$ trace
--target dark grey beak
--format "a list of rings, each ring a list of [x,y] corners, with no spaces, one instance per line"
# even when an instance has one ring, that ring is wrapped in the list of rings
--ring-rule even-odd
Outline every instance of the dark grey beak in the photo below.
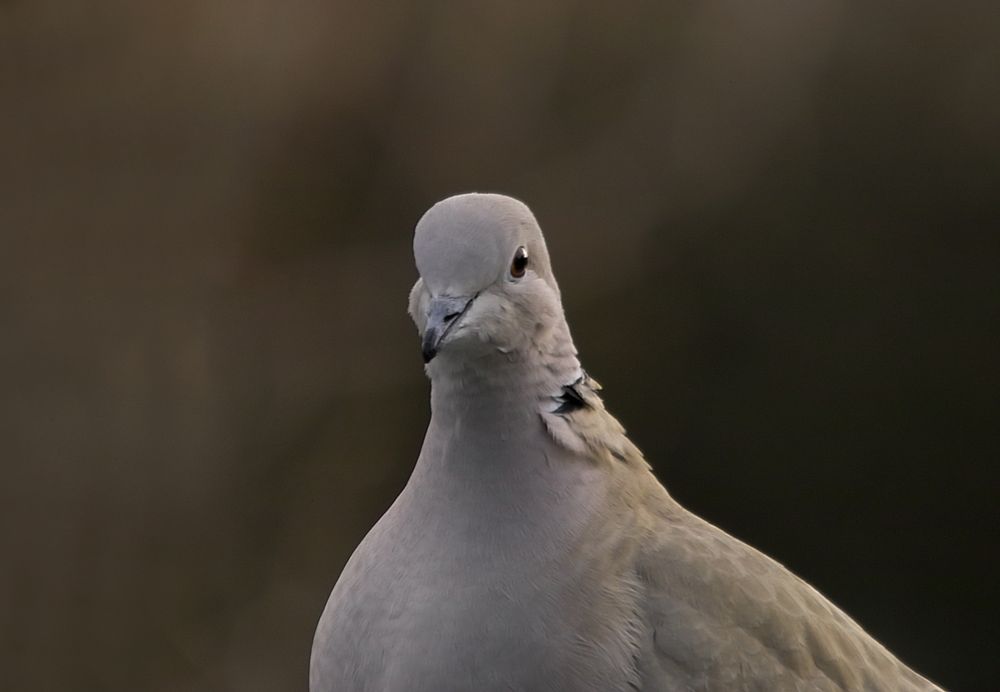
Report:
[[[422,340],[422,353],[424,362],[429,363],[437,354],[439,345],[451,329],[457,324],[473,302],[474,298],[460,297],[459,298],[443,296],[432,299],[427,311],[427,318]]]

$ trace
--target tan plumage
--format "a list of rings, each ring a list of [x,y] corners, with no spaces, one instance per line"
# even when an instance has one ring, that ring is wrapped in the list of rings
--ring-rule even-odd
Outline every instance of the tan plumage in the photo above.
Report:
[[[609,504],[629,510],[626,521],[611,520],[605,547],[633,565],[629,588],[636,592],[636,605],[649,635],[637,655],[643,690],[935,690],[939,688],[910,670],[826,598],[775,561],[684,509],[670,497],[653,475],[638,449],[628,439],[621,424],[604,408],[596,381],[584,375],[575,387],[586,404],[567,413],[541,412],[546,428],[558,443],[605,468],[605,472],[617,478]]]

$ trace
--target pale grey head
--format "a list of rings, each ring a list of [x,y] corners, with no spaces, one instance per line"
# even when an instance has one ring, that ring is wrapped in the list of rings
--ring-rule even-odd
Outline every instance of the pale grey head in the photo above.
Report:
[[[428,363],[437,356],[467,361],[491,354],[524,355],[543,344],[551,333],[565,331],[559,290],[553,274],[543,235],[531,211],[522,202],[503,195],[472,193],[449,197],[431,207],[417,223],[414,240],[414,256],[420,276],[410,295],[409,311],[421,335],[424,360]]]

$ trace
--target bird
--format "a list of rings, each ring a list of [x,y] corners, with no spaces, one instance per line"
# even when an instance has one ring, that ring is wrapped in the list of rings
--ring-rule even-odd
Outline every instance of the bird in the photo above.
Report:
[[[561,296],[540,226],[526,204],[501,194],[470,193],[451,196],[433,205],[416,224],[412,248],[419,276],[409,296],[409,313],[416,325],[431,391],[431,415],[419,457],[403,490],[354,551],[332,590],[315,631],[309,669],[310,692],[618,691],[815,690],[913,691],[941,689],[906,666],[822,594],[774,560],[679,505],[654,475],[647,461],[603,403],[600,385],[582,368],[564,313]]]

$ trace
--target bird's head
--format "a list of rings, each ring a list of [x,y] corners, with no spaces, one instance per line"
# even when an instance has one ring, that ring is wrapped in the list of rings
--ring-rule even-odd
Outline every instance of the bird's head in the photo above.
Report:
[[[552,273],[548,252],[538,223],[526,205],[504,195],[471,193],[450,197],[432,206],[417,223],[414,241],[414,256],[420,276],[410,294],[409,311],[421,335],[423,358],[428,363],[440,353],[442,357],[471,360],[497,352],[516,356],[541,347],[564,321],[558,286]]]

